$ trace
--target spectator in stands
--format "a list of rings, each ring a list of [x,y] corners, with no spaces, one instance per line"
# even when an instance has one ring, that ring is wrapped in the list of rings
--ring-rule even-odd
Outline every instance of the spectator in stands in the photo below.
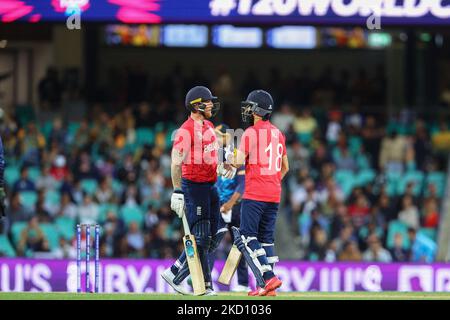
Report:
[[[413,204],[413,200],[411,196],[410,197],[409,195],[404,197],[402,202],[403,208],[399,213],[398,216],[398,220],[406,224],[408,227],[416,229],[420,227],[420,224],[418,208]]]
[[[343,249],[339,255],[339,261],[361,261],[362,259],[361,254],[355,241],[349,241],[345,243],[344,242]]]
[[[335,154],[334,161],[337,170],[345,170],[353,172],[357,170],[357,165],[355,160],[347,147],[344,148],[336,150],[339,151]]]
[[[290,104],[286,103],[283,103],[280,108],[280,112],[275,112],[271,118],[271,122],[272,121],[274,125],[278,127],[280,131],[284,132],[288,131],[289,127],[294,123],[295,117],[294,113],[292,112],[292,108]],[[254,89],[250,89],[245,91],[245,92],[249,92]],[[256,87],[251,87],[254,88]]]
[[[48,247],[45,246],[46,240],[44,233],[38,223],[38,218],[34,215],[29,221],[26,227],[22,230],[17,248],[18,255],[23,256],[27,255],[29,253],[47,251],[49,251]]]
[[[389,135],[382,139],[380,155],[379,156],[379,161],[380,167],[384,169],[388,172],[402,172],[404,168],[404,165],[406,153],[406,143],[405,138],[397,134],[397,133],[394,129]]]
[[[95,193],[95,199],[98,203],[102,204],[103,203],[109,203],[113,202],[114,198],[114,193],[112,189],[111,182],[111,178],[107,177],[103,177],[101,181],[98,188]]]
[[[93,224],[97,223],[99,214],[99,210],[98,206],[92,199],[91,195],[87,194],[89,193],[84,193],[83,196],[83,202],[79,207],[78,211],[80,223],[83,224]]]
[[[392,259],[391,255],[388,250],[384,249],[382,246],[380,241],[376,235],[377,234],[373,234],[368,237],[367,241],[368,245],[368,249],[363,253],[363,261],[383,262],[387,263],[392,261]]]
[[[16,222],[23,222],[27,221],[31,218],[33,214],[33,210],[22,205],[20,200],[20,196],[19,193],[12,193],[10,199],[9,206],[7,206],[8,213],[7,216],[9,220],[10,223],[13,224]]]
[[[59,216],[63,216],[75,220],[78,216],[78,209],[76,205],[72,202],[69,194],[67,193],[63,193],[61,194],[59,211]]]
[[[40,154],[42,150],[46,144],[45,138],[37,128],[35,122],[29,122],[26,129],[20,129],[18,133],[21,149],[22,156],[23,160],[26,165],[39,166],[40,164]]]
[[[30,191],[34,192],[36,191],[36,187],[33,181],[29,178],[28,173],[28,167],[24,166],[23,166],[20,171],[20,179],[15,182],[13,186],[13,193],[21,192],[26,191]]]
[[[89,124],[87,120],[88,119],[84,119],[82,120],[73,140],[73,145],[78,148],[82,148],[86,146],[88,143],[90,139],[90,131]]]
[[[133,155],[131,154],[127,154],[122,165],[117,171],[117,178],[122,182],[126,184],[129,183],[135,182],[136,179],[138,175],[137,168],[133,160]]]
[[[151,232],[154,228],[154,227],[158,225],[159,221],[159,218],[157,214],[154,210],[152,205],[150,204],[149,204],[145,213],[144,222],[144,227],[146,231]]]
[[[333,110],[328,113],[329,120],[326,132],[326,138],[329,145],[335,145],[337,142],[342,130],[341,123],[342,113],[338,110]]]
[[[50,145],[54,143],[59,147],[64,148],[66,144],[66,140],[67,134],[66,130],[63,126],[62,118],[56,117],[53,122],[52,130],[51,131],[49,135],[49,141]]]
[[[126,236],[127,246],[127,256],[129,257],[142,258],[144,255],[144,237],[137,223],[135,222],[131,222],[129,226],[129,228],[128,232]]]
[[[437,252],[437,246],[435,242],[428,237],[419,233],[413,228],[408,228],[408,235],[410,240],[411,246],[411,257],[410,261],[414,262],[429,263],[433,263],[434,259]]]
[[[37,201],[35,207],[35,214],[39,221],[39,223],[51,223],[53,219],[52,214],[55,211],[51,212],[50,211],[46,205],[45,200],[45,190],[40,190],[37,195]]]
[[[311,167],[317,170],[323,167],[324,164],[332,162],[332,158],[330,156],[328,152],[325,144],[321,143],[319,143],[316,147],[310,161]]]
[[[103,233],[100,240],[101,246],[101,255],[107,257],[115,257],[120,256],[119,251],[119,247],[118,245],[121,234],[118,227],[118,220],[116,216],[113,212],[108,212],[105,223],[103,225]]]
[[[351,128],[353,132],[358,133],[361,128],[362,128],[363,122],[363,117],[359,109],[357,104],[352,104],[350,108],[350,112],[346,115],[345,120],[345,125],[350,128]]]
[[[394,242],[393,247],[390,251],[392,258],[393,262],[405,262],[409,261],[410,255],[409,251],[408,250],[404,248],[404,242],[403,237],[401,233],[396,233],[394,236]]]
[[[293,126],[294,130],[299,137],[300,137],[301,141],[309,141],[317,127],[317,123],[316,119],[312,116],[311,111],[306,108],[301,111],[299,116],[294,120]]]
[[[310,152],[308,148],[307,148],[298,141],[294,141],[291,146],[291,147],[287,149],[290,167],[292,168],[292,171],[296,172],[301,170],[304,169],[308,170],[310,166],[309,162],[310,156]]]
[[[60,154],[55,157],[55,158],[50,169],[50,175],[57,181],[62,181],[69,174],[69,170],[67,165],[67,161],[65,156],[61,154]]]
[[[82,151],[75,164],[74,173],[75,180],[92,179],[98,180],[99,179],[99,175],[98,171],[94,165],[92,164],[91,157],[88,152],[84,151]]]
[[[379,198],[377,208],[377,215],[382,216],[384,220],[388,223],[393,220],[397,220],[397,213],[396,211],[391,204],[389,196],[385,194],[381,194]]]
[[[323,229],[319,226],[315,226],[312,230],[312,234],[311,241],[309,245],[309,259],[312,260],[318,260],[323,261],[326,255],[327,251],[327,234],[324,229]]]
[[[370,211],[369,204],[364,194],[361,193],[356,196],[356,199],[354,203],[349,205],[348,211],[350,216],[352,219],[353,225],[357,228],[361,227],[363,225],[368,222],[369,215]]]
[[[130,184],[124,191],[122,195],[120,203],[124,206],[133,207],[140,206],[141,202],[140,196],[137,189],[135,185],[131,184]]]
[[[50,167],[48,165],[44,165],[42,166],[41,167],[41,174],[38,178],[36,182],[36,187],[39,191],[39,189],[54,190],[58,187],[58,181],[51,175],[50,171]]]
[[[342,228],[338,237],[334,239],[336,246],[337,252],[342,252],[344,249],[345,244],[349,242],[355,242],[356,244],[356,238],[354,235],[354,229],[352,225],[351,224],[347,224]]]
[[[67,241],[63,236],[59,240],[59,245],[52,253],[54,257],[54,258],[63,259],[75,259],[76,257],[76,249],[72,246]]]
[[[147,243],[147,249],[148,253],[147,256],[154,258],[160,258],[162,254],[161,253],[161,249],[170,246],[170,240],[167,234],[168,223],[164,220],[160,220],[162,221],[152,230],[154,231],[150,233]]]
[[[330,241],[328,245],[328,248],[325,254],[324,261],[329,263],[337,261],[337,249],[336,242],[334,241]]]
[[[378,169],[379,153],[381,141],[383,134],[382,129],[379,128],[377,124],[375,116],[368,116],[363,127],[361,131],[361,135],[363,140],[363,144],[367,153],[370,155],[370,159],[374,162],[374,167]]]
[[[436,229],[438,225],[439,221],[439,217],[438,206],[437,202],[434,198],[430,198],[426,200],[425,199],[423,218],[423,227]]]
[[[414,143],[413,148],[414,146],[415,161],[418,170],[424,171],[426,168],[426,164],[432,152],[431,147],[431,140],[427,132],[424,124],[417,129],[416,134],[414,138]]]

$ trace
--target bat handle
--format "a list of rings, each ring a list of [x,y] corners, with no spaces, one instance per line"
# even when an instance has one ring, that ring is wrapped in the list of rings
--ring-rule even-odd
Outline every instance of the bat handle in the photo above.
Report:
[[[185,233],[185,235],[190,234],[191,234],[190,231],[189,225],[186,217],[186,213],[185,209],[183,210],[185,211],[182,218],[184,231]]]

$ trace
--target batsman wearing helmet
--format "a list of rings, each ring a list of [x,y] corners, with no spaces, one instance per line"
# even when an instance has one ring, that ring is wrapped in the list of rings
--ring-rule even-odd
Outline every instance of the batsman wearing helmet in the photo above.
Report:
[[[201,86],[196,86],[187,92],[185,104],[190,112],[189,117],[177,131],[174,141],[172,151],[171,177],[174,189],[171,200],[171,208],[181,219],[185,213],[191,232],[195,237],[206,289],[206,295],[215,295],[212,285],[209,257],[208,253],[212,239],[212,235],[216,234],[219,214],[219,197],[215,185],[217,178],[218,146],[213,124],[209,121],[217,112],[220,107],[217,97],[213,96],[208,88]],[[180,284],[189,272],[184,251],[176,262],[162,274],[163,279],[178,292],[184,294],[188,294]]]
[[[237,168],[245,164],[245,189],[241,206],[241,216],[240,229],[233,227],[234,242],[240,251],[254,274],[259,287],[254,291],[248,293],[252,296],[271,296],[276,295],[275,290],[281,286],[282,282],[274,273],[273,266],[279,259],[274,253],[274,234],[276,217],[281,195],[281,181],[289,169],[288,158],[286,154],[285,138],[282,132],[271,123],[269,119],[274,107],[274,103],[270,94],[263,90],[253,90],[248,96],[246,100],[241,103],[242,120],[250,125],[245,131],[236,154],[230,153],[226,154],[226,158],[231,165]]]

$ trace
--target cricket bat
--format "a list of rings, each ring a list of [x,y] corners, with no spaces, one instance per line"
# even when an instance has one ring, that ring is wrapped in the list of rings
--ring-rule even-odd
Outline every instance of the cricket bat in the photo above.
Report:
[[[234,274],[239,264],[242,254],[236,246],[237,245],[233,245],[227,258],[226,262],[218,280],[219,283],[221,283],[225,285],[229,285]]]
[[[204,277],[200,261],[196,244],[195,237],[191,234],[188,222],[185,213],[182,218],[184,231],[185,235],[183,238],[184,248],[185,248],[186,256],[191,277],[194,295],[200,295],[204,294],[206,290],[205,286]]]

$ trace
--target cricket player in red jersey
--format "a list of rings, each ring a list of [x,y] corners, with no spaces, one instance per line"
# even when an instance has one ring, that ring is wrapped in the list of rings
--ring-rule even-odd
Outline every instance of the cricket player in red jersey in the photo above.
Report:
[[[191,232],[195,237],[199,256],[204,276],[206,291],[205,295],[215,295],[212,285],[208,251],[211,245],[212,235],[216,235],[220,209],[219,197],[215,185],[217,178],[218,144],[213,124],[207,120],[213,117],[220,107],[217,97],[213,96],[208,88],[201,86],[193,87],[187,94],[185,104],[190,112],[190,116],[177,131],[172,150],[171,176],[174,189],[171,200],[171,208],[181,219],[185,213]],[[188,271],[185,252],[183,252],[176,262],[162,274],[163,279],[176,291],[183,294],[188,294],[181,285],[181,281],[188,275]]]
[[[274,263],[278,262],[278,258],[274,253],[274,240],[275,222],[281,195],[281,182],[289,169],[288,159],[286,153],[285,138],[282,132],[271,123],[269,119],[274,107],[274,103],[270,94],[263,90],[255,90],[248,95],[247,100],[241,103],[242,120],[252,126],[246,129],[241,139],[240,145],[235,155],[230,153],[225,156],[232,166],[237,167],[245,164],[245,189],[241,206],[241,220],[240,229],[233,227],[235,242],[255,276],[258,286],[256,290],[248,293],[253,296],[276,296],[275,290],[281,286],[282,282],[274,273],[273,269]]]

